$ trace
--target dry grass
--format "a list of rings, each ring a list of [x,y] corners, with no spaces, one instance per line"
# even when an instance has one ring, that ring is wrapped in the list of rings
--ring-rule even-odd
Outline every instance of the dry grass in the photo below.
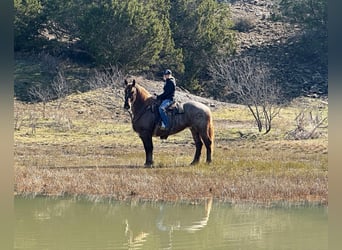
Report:
[[[83,94],[75,94],[68,97],[57,112],[54,102],[48,103],[46,107],[46,119],[41,119],[41,104],[25,104],[15,101],[15,114],[20,122],[15,131],[15,194],[20,195],[65,195],[108,198],[123,200],[131,199],[159,201],[182,201],[197,202],[213,196],[216,201],[231,202],[248,202],[267,205],[279,202],[303,203],[310,202],[328,205],[328,194],[327,129],[320,131],[322,136],[316,139],[306,140],[286,140],[284,134],[295,126],[295,117],[300,108],[297,103],[284,109],[279,118],[274,120],[274,129],[266,136],[259,135],[248,110],[238,105],[221,105],[213,108],[216,138],[213,164],[209,166],[203,163],[195,167],[188,166],[194,153],[194,148],[190,132],[186,130],[164,141],[154,138],[155,150],[155,168],[145,170],[142,166],[145,157],[143,147],[137,135],[132,130],[128,114],[123,112],[121,100],[108,109],[104,104],[104,93],[99,90]],[[300,104],[311,105],[302,100]]]
[[[124,167],[96,168],[56,168],[52,169],[31,167],[26,168],[22,167],[16,168],[16,192],[22,194],[56,195],[57,196],[66,195],[92,197],[92,196],[110,198],[118,200],[136,199],[154,201],[201,201],[212,196],[215,200],[234,203],[239,202],[251,202],[259,204],[270,204],[280,202],[315,202],[326,205],[327,199],[326,186],[327,176],[315,171],[293,171],[289,169],[285,171],[250,171],[245,170],[235,171],[229,171],[225,174],[215,174],[215,167],[210,171],[199,168],[187,169],[179,167],[155,169],[144,169],[133,166]]]

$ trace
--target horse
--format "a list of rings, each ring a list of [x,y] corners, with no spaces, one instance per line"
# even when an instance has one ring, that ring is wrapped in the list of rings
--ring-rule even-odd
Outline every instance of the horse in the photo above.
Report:
[[[156,97],[150,94],[145,88],[140,85],[133,79],[132,83],[128,83],[127,79],[124,79],[125,86],[124,95],[125,93],[124,103],[124,109],[131,111],[132,117],[132,125],[133,129],[139,136],[143,143],[146,156],[145,167],[152,167],[153,163],[153,145],[152,136],[159,136],[165,139],[169,135],[175,134],[187,128],[190,129],[196,148],[194,157],[191,165],[199,164],[203,143],[206,148],[206,161],[208,164],[212,162],[212,156],[214,144],[214,131],[212,114],[209,107],[202,103],[194,101],[189,101],[182,103],[183,111],[179,114],[174,115],[172,118],[169,116],[171,127],[168,131],[162,131],[158,125],[160,117],[158,110]]]

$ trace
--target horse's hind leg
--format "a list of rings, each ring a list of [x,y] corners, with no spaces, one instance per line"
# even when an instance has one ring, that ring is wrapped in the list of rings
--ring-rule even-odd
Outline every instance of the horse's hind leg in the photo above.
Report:
[[[207,153],[207,157],[206,161],[207,163],[211,163],[212,159],[212,155],[213,141],[213,132],[210,127],[209,130],[206,132],[201,133],[200,136],[205,145]]]
[[[211,157],[212,155],[212,143],[211,139],[207,136],[206,135],[202,137],[202,139],[206,147],[207,153],[207,157],[206,161],[207,163],[211,163],[212,159]]]
[[[191,165],[197,164],[199,162],[201,154],[201,150],[203,145],[203,143],[198,132],[192,128],[191,131],[195,144],[196,148],[195,155],[193,161],[192,160]]]

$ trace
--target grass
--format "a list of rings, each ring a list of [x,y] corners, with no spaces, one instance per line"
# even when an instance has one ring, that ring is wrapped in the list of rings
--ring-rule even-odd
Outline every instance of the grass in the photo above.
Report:
[[[15,194],[20,195],[66,195],[110,198],[120,200],[133,199],[155,201],[185,201],[196,202],[211,197],[218,201],[235,203],[248,202],[267,205],[279,202],[328,204],[328,154],[327,128],[321,130],[320,138],[305,140],[286,140],[284,134],[295,127],[294,119],[301,108],[295,100],[293,104],[283,109],[280,116],[274,119],[274,127],[270,134],[262,136],[258,133],[252,118],[245,107],[237,105],[223,105],[213,109],[216,140],[215,139],[214,162],[208,166],[204,161],[205,151],[203,151],[201,163],[193,168],[189,166],[194,153],[194,148],[190,131],[186,130],[163,141],[158,138],[153,139],[154,145],[155,167],[151,169],[143,168],[145,157],[142,143],[132,128],[128,114],[123,111],[121,100],[114,104],[109,111],[101,105],[101,92],[95,91],[81,94],[74,94],[66,98],[59,111],[53,101],[46,105],[46,117],[42,119],[42,104],[26,104],[16,101],[14,110],[20,124],[14,132],[15,150]],[[298,103],[311,107],[317,105],[310,100],[302,99]],[[327,113],[327,106],[323,111]]]

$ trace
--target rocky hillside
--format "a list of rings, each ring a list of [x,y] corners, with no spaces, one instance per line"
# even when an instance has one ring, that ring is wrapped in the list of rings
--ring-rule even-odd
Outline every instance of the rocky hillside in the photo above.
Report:
[[[290,97],[294,97],[301,95],[316,97],[326,97],[328,90],[328,71],[327,62],[322,61],[317,51],[308,51],[308,46],[312,41],[310,35],[306,33],[297,25],[282,22],[278,20],[273,3],[275,1],[267,0],[236,0],[230,1],[232,14],[237,32],[237,56],[251,56],[256,57],[272,66],[275,79],[279,82],[283,84],[283,91]]]

